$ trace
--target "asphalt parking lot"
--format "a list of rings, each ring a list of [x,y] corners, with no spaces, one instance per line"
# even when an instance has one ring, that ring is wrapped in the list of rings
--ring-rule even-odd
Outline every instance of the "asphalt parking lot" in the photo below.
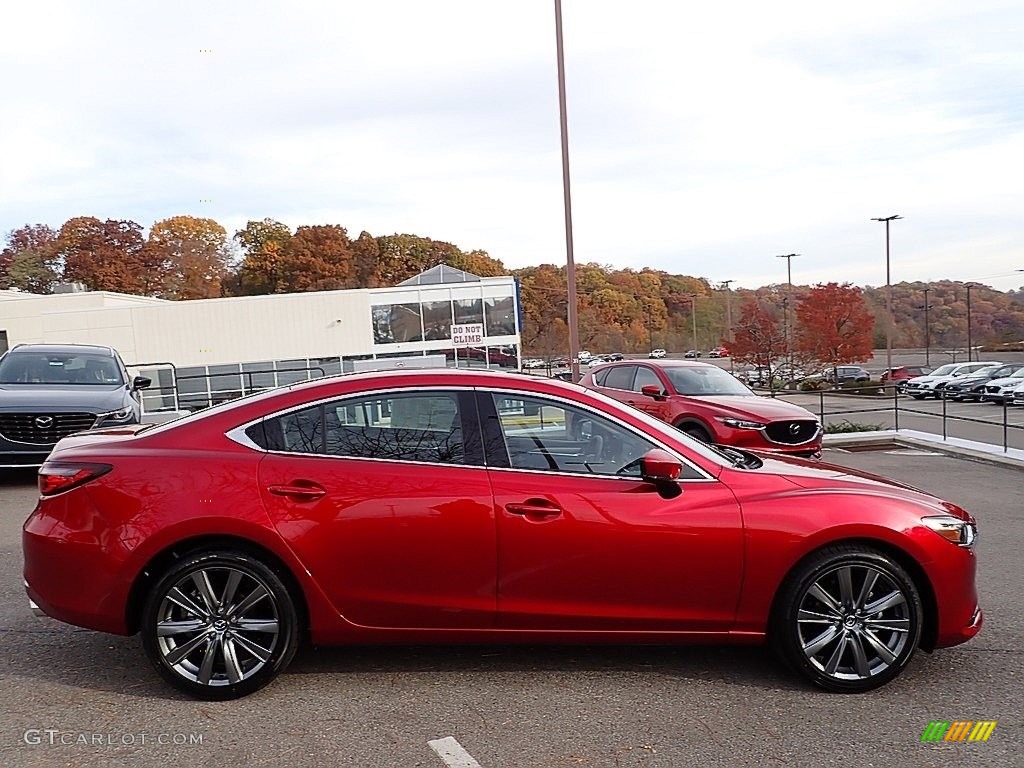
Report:
[[[577,647],[411,647],[307,649],[275,684],[250,698],[226,703],[194,702],[170,690],[146,666],[138,639],[107,636],[31,616],[21,585],[20,526],[35,500],[32,474],[8,475],[0,481],[0,735],[0,766],[166,765],[444,767],[427,742],[453,736],[482,768],[585,766],[1024,766],[1024,612],[1019,601],[1024,588],[1020,549],[1024,534],[1024,472],[911,449],[861,453],[827,452],[827,460],[899,478],[963,505],[979,517],[980,590],[987,623],[981,634],[966,646],[918,655],[900,678],[880,691],[858,696],[828,695],[802,685],[761,649]],[[988,743],[920,743],[923,729],[935,720],[993,720],[999,722]]]

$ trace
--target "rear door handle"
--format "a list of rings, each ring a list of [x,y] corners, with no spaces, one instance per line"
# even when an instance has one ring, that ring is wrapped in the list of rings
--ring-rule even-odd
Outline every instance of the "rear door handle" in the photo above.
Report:
[[[524,502],[507,504],[504,509],[511,514],[522,515],[528,518],[544,518],[556,516],[562,514],[562,509],[556,505],[543,499],[529,499]]]
[[[286,484],[284,485],[274,485],[268,486],[267,490],[274,495],[293,498],[304,501],[311,501],[322,497],[326,495],[326,490],[322,487],[316,484],[303,485],[293,484]]]

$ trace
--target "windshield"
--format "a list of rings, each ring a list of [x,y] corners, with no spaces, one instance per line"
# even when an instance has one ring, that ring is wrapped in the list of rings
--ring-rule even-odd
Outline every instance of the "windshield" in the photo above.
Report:
[[[1018,369],[1008,376],[1007,378],[1024,378],[1024,367]]]
[[[754,395],[751,390],[726,371],[713,366],[674,367],[666,366],[663,370],[667,375],[676,391],[681,395],[709,396],[714,395]]]
[[[946,364],[933,371],[931,375],[936,376],[950,375],[957,366],[957,364]]]
[[[125,383],[119,367],[114,358],[108,355],[89,353],[55,353],[26,351],[9,353],[0,362],[0,384],[43,384],[111,386]]]

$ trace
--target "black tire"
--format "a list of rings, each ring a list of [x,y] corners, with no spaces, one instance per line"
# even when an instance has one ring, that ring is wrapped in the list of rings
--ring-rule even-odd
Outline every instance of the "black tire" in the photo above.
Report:
[[[833,692],[860,693],[885,685],[901,673],[918,647],[924,619],[924,610],[918,589],[905,569],[886,554],[865,546],[835,545],[820,550],[798,565],[788,577],[779,594],[771,624],[771,642],[776,651],[789,666],[814,685]],[[823,593],[834,605],[818,596]],[[848,577],[848,587],[841,586]]]
[[[144,650],[156,670],[174,687],[194,697],[209,700],[225,700],[247,696],[271,682],[292,661],[301,639],[299,616],[294,598],[279,575],[253,554],[231,548],[193,552],[179,560],[157,581],[147,596],[142,616],[141,631]]]
[[[714,441],[712,437],[704,427],[694,424],[687,424],[676,425],[681,431],[699,441],[706,444],[713,444]]]

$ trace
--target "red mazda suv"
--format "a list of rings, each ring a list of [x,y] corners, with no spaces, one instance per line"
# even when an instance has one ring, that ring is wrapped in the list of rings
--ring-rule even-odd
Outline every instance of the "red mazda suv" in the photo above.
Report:
[[[822,430],[819,421],[810,411],[782,400],[758,396],[728,372],[712,364],[675,360],[633,361],[592,368],[580,383],[642,410],[676,427],[702,442],[726,445],[752,450],[817,458],[821,454]]]
[[[979,631],[983,619],[975,588],[975,518],[959,507],[907,486],[834,466],[702,444],[657,419],[579,385],[497,371],[420,370],[347,375],[287,386],[225,403],[162,425],[132,425],[82,433],[62,440],[39,471],[40,498],[23,529],[24,577],[31,608],[65,622],[108,633],[139,634],[152,667],[171,684],[195,697],[226,700],[254,692],[284,670],[305,637],[317,644],[440,643],[770,643],[793,669],[821,688],[849,693],[874,689],[899,675],[915,652],[964,643]]]

